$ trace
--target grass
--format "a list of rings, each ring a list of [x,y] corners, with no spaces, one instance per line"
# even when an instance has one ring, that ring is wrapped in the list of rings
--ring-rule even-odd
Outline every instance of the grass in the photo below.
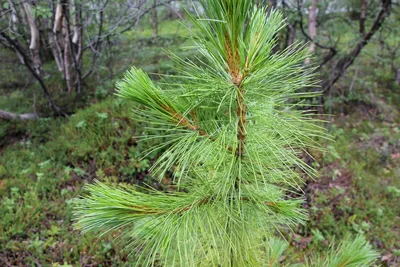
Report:
[[[308,251],[325,250],[330,242],[336,239],[340,239],[348,233],[364,235],[382,255],[393,255],[391,265],[399,261],[400,236],[399,221],[400,208],[398,204],[400,181],[399,155],[400,151],[400,135],[398,122],[394,123],[383,123],[379,121],[360,120],[361,114],[354,114],[349,116],[338,118],[332,126],[331,133],[335,136],[336,142],[328,147],[329,155],[320,155],[315,164],[320,166],[321,175],[319,179],[308,183],[305,190],[308,195],[306,207],[310,210],[310,223],[298,231],[298,241],[294,239],[300,249],[304,244]]]
[[[0,262],[11,264],[23,264],[30,265],[38,262],[47,263],[60,263],[81,264],[114,262],[116,265],[129,259],[125,253],[116,253],[108,238],[100,239],[93,244],[93,236],[82,236],[72,229],[71,212],[71,200],[80,194],[83,185],[96,179],[111,182],[141,183],[152,184],[161,188],[162,186],[148,175],[147,169],[158,154],[154,153],[142,159],[142,150],[150,144],[140,143],[132,137],[142,130],[141,125],[131,121],[129,117],[130,106],[125,102],[111,98],[80,111],[67,121],[57,121],[43,120],[27,126],[31,131],[46,132],[47,143],[33,136],[28,140],[16,142],[3,150],[0,162],[0,194],[2,198],[0,209],[2,216],[0,223]]]
[[[300,259],[314,251],[324,252],[333,241],[343,238],[347,233],[364,235],[367,239],[381,255],[378,262],[382,266],[399,266],[400,262],[400,207],[398,203],[400,195],[400,111],[398,107],[400,94],[393,89],[388,89],[384,71],[375,71],[375,64],[363,64],[367,61],[371,61],[367,54],[356,63],[360,65],[365,76],[354,85],[354,94],[333,97],[331,110],[335,115],[331,117],[331,123],[327,128],[336,141],[325,144],[328,152],[321,154],[314,154],[315,160],[309,161],[320,170],[320,177],[314,181],[308,181],[304,189],[307,196],[305,207],[309,210],[310,218],[309,224],[297,230],[290,238],[294,246],[293,250],[296,258]],[[354,75],[354,68],[335,86],[334,90],[346,90]]]
[[[158,32],[160,36],[169,37],[189,37],[190,35],[190,30],[188,27],[186,21],[184,26],[181,21],[177,20],[169,20],[164,22],[159,25]],[[152,29],[147,26],[151,24],[149,23],[145,23],[146,26],[142,28],[142,29],[138,31],[132,32],[132,34],[135,34],[135,37],[142,38],[151,38],[152,36]]]

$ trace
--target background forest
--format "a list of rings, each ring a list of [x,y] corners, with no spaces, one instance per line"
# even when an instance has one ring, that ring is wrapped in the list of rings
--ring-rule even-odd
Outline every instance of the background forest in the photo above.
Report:
[[[119,266],[135,262],[137,255],[122,250],[111,234],[99,239],[95,234],[82,234],[72,226],[72,200],[82,193],[82,187],[96,179],[108,183],[149,184],[162,191],[172,185],[172,179],[167,175],[160,181],[152,177],[148,170],[162,151],[158,151],[145,155],[144,151],[156,141],[140,141],[136,136],[145,134],[145,123],[131,120],[132,104],[114,96],[116,83],[126,70],[134,66],[142,69],[163,87],[163,79],[175,73],[168,51],[199,63],[203,56],[191,46],[192,25],[187,14],[203,13],[202,7],[196,1],[144,0],[27,0],[0,0],[0,266]],[[319,171],[319,178],[307,180],[302,189],[306,195],[305,207],[310,215],[308,224],[282,234],[291,244],[280,260],[282,264],[303,262],[313,252],[326,252],[333,241],[342,239],[347,234],[362,234],[379,254],[377,266],[400,266],[400,2],[395,0],[269,0],[258,3],[283,12],[287,23],[277,37],[279,41],[273,52],[282,51],[299,39],[313,54],[303,63],[319,65],[321,96],[308,101],[307,105],[318,105],[316,113],[330,123],[324,125],[334,141],[322,140],[323,152],[310,151],[301,159]]]

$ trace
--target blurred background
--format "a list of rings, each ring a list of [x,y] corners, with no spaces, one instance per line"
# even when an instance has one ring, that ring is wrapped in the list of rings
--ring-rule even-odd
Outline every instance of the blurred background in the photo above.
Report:
[[[201,55],[191,47],[192,24],[187,13],[202,15],[202,7],[197,1],[144,0],[0,0],[0,266],[118,266],[135,261],[135,253],[123,252],[111,235],[101,238],[91,235],[82,235],[72,227],[72,199],[82,193],[82,186],[96,179],[111,182],[147,183],[161,190],[171,183],[170,179],[154,180],[147,170],[161,152],[155,152],[143,158],[143,151],[151,145],[150,141],[141,142],[133,137],[143,133],[143,124],[130,120],[130,105],[113,95],[115,82],[132,66],[141,68],[155,79],[175,72],[167,51],[171,51],[181,57],[201,61]],[[303,190],[306,194],[305,208],[309,211],[309,224],[286,233],[285,238],[291,242],[290,250],[282,260],[301,263],[312,251],[326,251],[332,241],[340,239],[347,233],[363,234],[379,253],[378,266],[400,266],[400,0],[270,0],[257,3],[281,11],[288,23],[279,34],[274,54],[299,41],[315,54],[304,63],[318,65],[322,95],[308,104],[319,105],[318,111],[324,119],[330,121],[326,126],[334,141],[321,141],[327,152],[320,153],[310,151],[313,157],[304,156],[304,160],[320,171],[320,177],[315,180],[306,180]]]

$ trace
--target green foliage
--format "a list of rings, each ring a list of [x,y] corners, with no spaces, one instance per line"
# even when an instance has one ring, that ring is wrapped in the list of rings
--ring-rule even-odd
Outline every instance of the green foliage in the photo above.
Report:
[[[299,266],[316,267],[326,266],[329,267],[340,267],[344,266],[349,267],[357,267],[372,266],[378,255],[376,251],[372,247],[365,239],[363,236],[359,235],[355,237],[348,235],[336,246],[331,245],[328,251],[325,255],[319,255],[314,252],[311,257],[307,257],[304,264]],[[284,256],[285,251],[288,247],[288,243],[282,240],[274,238],[270,238],[267,242],[266,254],[267,266],[273,267],[276,266],[281,266]]]
[[[322,253],[328,249],[327,244],[333,240],[345,237],[347,233],[362,234],[380,251],[381,255],[392,255],[396,252],[399,242],[396,217],[400,210],[396,200],[395,188],[399,188],[399,166],[397,156],[399,152],[399,141],[398,123],[382,123],[379,119],[369,120],[366,114],[361,112],[347,116],[345,120],[336,121],[336,127],[331,127],[331,133],[336,141],[329,150],[334,151],[341,157],[326,157],[325,153],[321,159],[315,158],[322,167],[320,171],[321,175],[316,181],[310,181],[305,191],[309,192],[310,218],[310,223],[298,232],[303,238],[312,237],[312,241],[307,246],[307,253],[318,251]],[[395,266],[397,257],[383,261],[382,265]],[[314,242],[318,232],[322,234],[325,240],[321,242]],[[394,111],[394,108],[386,103],[385,110]],[[299,248],[296,253],[303,255],[304,251]]]
[[[274,10],[267,18],[265,9],[255,7],[251,1],[206,1],[204,6],[206,18],[192,20],[199,30],[193,37],[194,45],[204,58],[197,63],[171,55],[177,65],[178,74],[163,81],[163,89],[158,86],[141,70],[134,68],[127,72],[123,80],[117,83],[118,95],[139,105],[134,107],[135,120],[145,122],[149,131],[157,131],[152,135],[143,136],[141,140],[158,140],[166,137],[166,142],[151,147],[146,153],[167,149],[152,166],[152,174],[162,179],[172,170],[174,187],[166,192],[158,192],[151,188],[139,188],[132,186],[111,187],[104,183],[87,186],[87,194],[76,202],[75,216],[77,221],[76,226],[86,232],[99,231],[103,234],[117,229],[130,252],[140,249],[138,264],[151,265],[160,262],[167,266],[263,266],[266,258],[261,256],[263,237],[271,235],[277,229],[303,223],[307,217],[300,207],[301,198],[288,198],[285,193],[289,190],[298,189],[301,182],[300,170],[311,176],[316,172],[298,157],[310,147],[319,148],[313,138],[323,136],[323,128],[316,126],[317,121],[304,111],[296,111],[302,104],[301,99],[312,97],[316,93],[301,93],[299,89],[315,86],[314,68],[302,65],[308,56],[307,51],[297,44],[280,53],[271,54],[276,41],[273,36],[284,26],[282,15]],[[86,125],[79,120],[79,129]]]
[[[280,259],[282,255],[288,247],[288,243],[280,239],[278,239],[273,237],[267,240],[266,249],[266,254],[267,266],[273,267],[278,266],[280,266]]]
[[[81,235],[79,231],[72,231],[72,215],[73,199],[82,193],[82,186],[95,178],[108,186],[121,182],[142,185],[137,187],[129,185],[127,190],[147,191],[149,185],[168,192],[175,191],[176,186],[171,184],[169,172],[160,184],[149,175],[148,170],[158,156],[157,152],[143,159],[147,148],[157,144],[131,137],[144,134],[143,124],[130,120],[131,104],[107,99],[114,86],[111,76],[116,77],[130,65],[140,66],[146,73],[176,74],[177,70],[172,68],[164,48],[171,50],[181,57],[188,57],[197,65],[206,59],[201,55],[194,56],[195,50],[182,49],[182,46],[193,46],[193,41],[177,37],[181,35],[189,36],[189,30],[175,21],[160,21],[160,36],[157,40],[151,39],[151,26],[141,22],[144,31],[140,33],[141,28],[126,32],[117,41],[113,40],[109,59],[104,52],[98,59],[98,75],[90,76],[85,83],[85,90],[88,94],[78,106],[84,107],[68,120],[50,118],[26,122],[0,122],[0,265],[47,266],[114,265],[119,266],[135,264],[140,251],[122,251],[122,243],[110,241],[115,237],[108,233],[100,239],[91,234]],[[293,232],[282,233],[289,242],[273,239],[284,246],[290,244],[287,252],[281,255],[275,263],[280,266],[301,266],[305,256],[319,252],[322,261],[333,239],[341,239],[349,232],[362,233],[380,254],[376,266],[398,266],[400,257],[400,236],[398,230],[398,191],[400,184],[398,105],[400,98],[393,83],[392,62],[397,68],[399,56],[393,62],[386,48],[382,51],[375,40],[371,40],[353,66],[332,91],[332,101],[325,98],[327,107],[332,107],[331,133],[336,139],[323,154],[309,152],[316,158],[312,165],[321,171],[321,178],[308,181],[302,188],[308,194],[306,208],[310,214],[309,223]],[[42,115],[46,115],[47,103],[41,100],[40,88],[26,73],[24,66],[18,65],[12,51],[1,49],[0,109],[20,113],[37,111]],[[324,43],[325,29],[335,36],[340,36],[339,45],[345,49],[359,36],[351,32],[359,30],[340,17],[330,17],[331,28],[319,16],[319,42]],[[76,107],[65,107],[71,100],[66,94],[59,94],[64,88],[54,62],[45,62],[44,67],[46,81],[58,102],[69,111],[75,112]],[[386,25],[382,34],[386,43],[395,47],[400,35],[395,35],[397,20],[391,15],[391,25]],[[266,254],[274,243],[266,233],[267,241],[260,241],[261,252]],[[120,127],[106,127],[103,136],[102,119],[107,123],[116,123]],[[297,10],[285,10],[293,13],[292,21],[297,20]],[[92,57],[85,55],[84,64],[89,65]],[[81,121],[85,122],[85,128],[75,127]],[[352,92],[347,94],[355,76],[355,81]],[[98,29],[93,27],[89,35],[94,36]],[[93,105],[96,100],[107,100]],[[188,187],[181,184],[182,191]],[[178,180],[181,174],[175,173]],[[159,77],[151,74],[152,79]]]
[[[338,246],[337,248],[331,248],[328,254],[324,257],[316,256],[309,261],[306,265],[311,267],[315,266],[316,267],[323,266],[338,267],[342,266],[355,267],[371,266],[374,262],[378,255],[372,248],[370,244],[366,241],[364,237],[360,236],[355,237],[347,236]]]
[[[149,184],[155,182],[147,173],[148,163],[156,157],[156,153],[143,158],[141,146],[147,143],[138,145],[132,137],[136,131],[143,132],[142,125],[131,121],[128,114],[129,106],[123,101],[110,99],[78,112],[67,121],[44,119],[32,122],[13,122],[14,127],[22,133],[28,130],[31,134],[29,139],[11,144],[2,152],[0,159],[0,211],[2,215],[0,222],[0,248],[3,257],[16,260],[10,264],[34,265],[40,262],[48,264],[66,261],[74,265],[81,263],[112,262],[119,265],[134,259],[123,253],[116,253],[116,246],[110,244],[107,237],[93,245],[94,235],[81,236],[77,231],[71,231],[72,199],[81,193],[82,186],[96,175],[97,179],[104,181],[125,181]],[[77,129],[76,124],[85,121],[85,127]],[[105,123],[111,127],[104,127]]]

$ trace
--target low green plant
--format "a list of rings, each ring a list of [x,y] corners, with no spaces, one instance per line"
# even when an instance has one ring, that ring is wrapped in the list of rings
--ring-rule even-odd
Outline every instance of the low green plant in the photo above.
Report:
[[[354,237],[350,236],[346,236],[335,249],[333,245],[327,255],[315,255],[309,259],[306,260],[306,266],[313,267],[327,266],[332,267],[348,266],[355,267],[372,266],[374,262],[378,255],[372,248],[372,246],[366,241],[364,237],[360,236]]]
[[[78,231],[72,231],[72,199],[82,193],[82,186],[95,176],[101,181],[150,183],[154,181],[143,168],[158,155],[154,153],[141,160],[142,152],[146,143],[137,144],[132,137],[136,131],[140,132],[144,131],[140,123],[135,123],[129,120],[130,114],[127,103],[118,99],[107,99],[78,112],[68,119],[42,119],[34,122],[14,121],[11,126],[21,133],[29,133],[29,138],[17,139],[1,150],[0,163],[0,211],[1,215],[0,226],[0,266],[4,258],[11,265],[22,265],[27,266],[40,264],[49,265],[56,262],[62,264],[64,260],[73,265],[98,263],[107,264],[112,261],[115,265],[134,260],[112,243],[112,249],[108,249],[110,241],[104,238],[93,246],[94,235],[81,236]],[[75,127],[81,121],[86,121],[86,129]],[[131,163],[132,157],[127,155],[133,155],[137,162]],[[136,170],[128,167],[130,164],[137,166]],[[125,173],[129,169],[129,176]],[[136,179],[140,175],[142,180]]]

